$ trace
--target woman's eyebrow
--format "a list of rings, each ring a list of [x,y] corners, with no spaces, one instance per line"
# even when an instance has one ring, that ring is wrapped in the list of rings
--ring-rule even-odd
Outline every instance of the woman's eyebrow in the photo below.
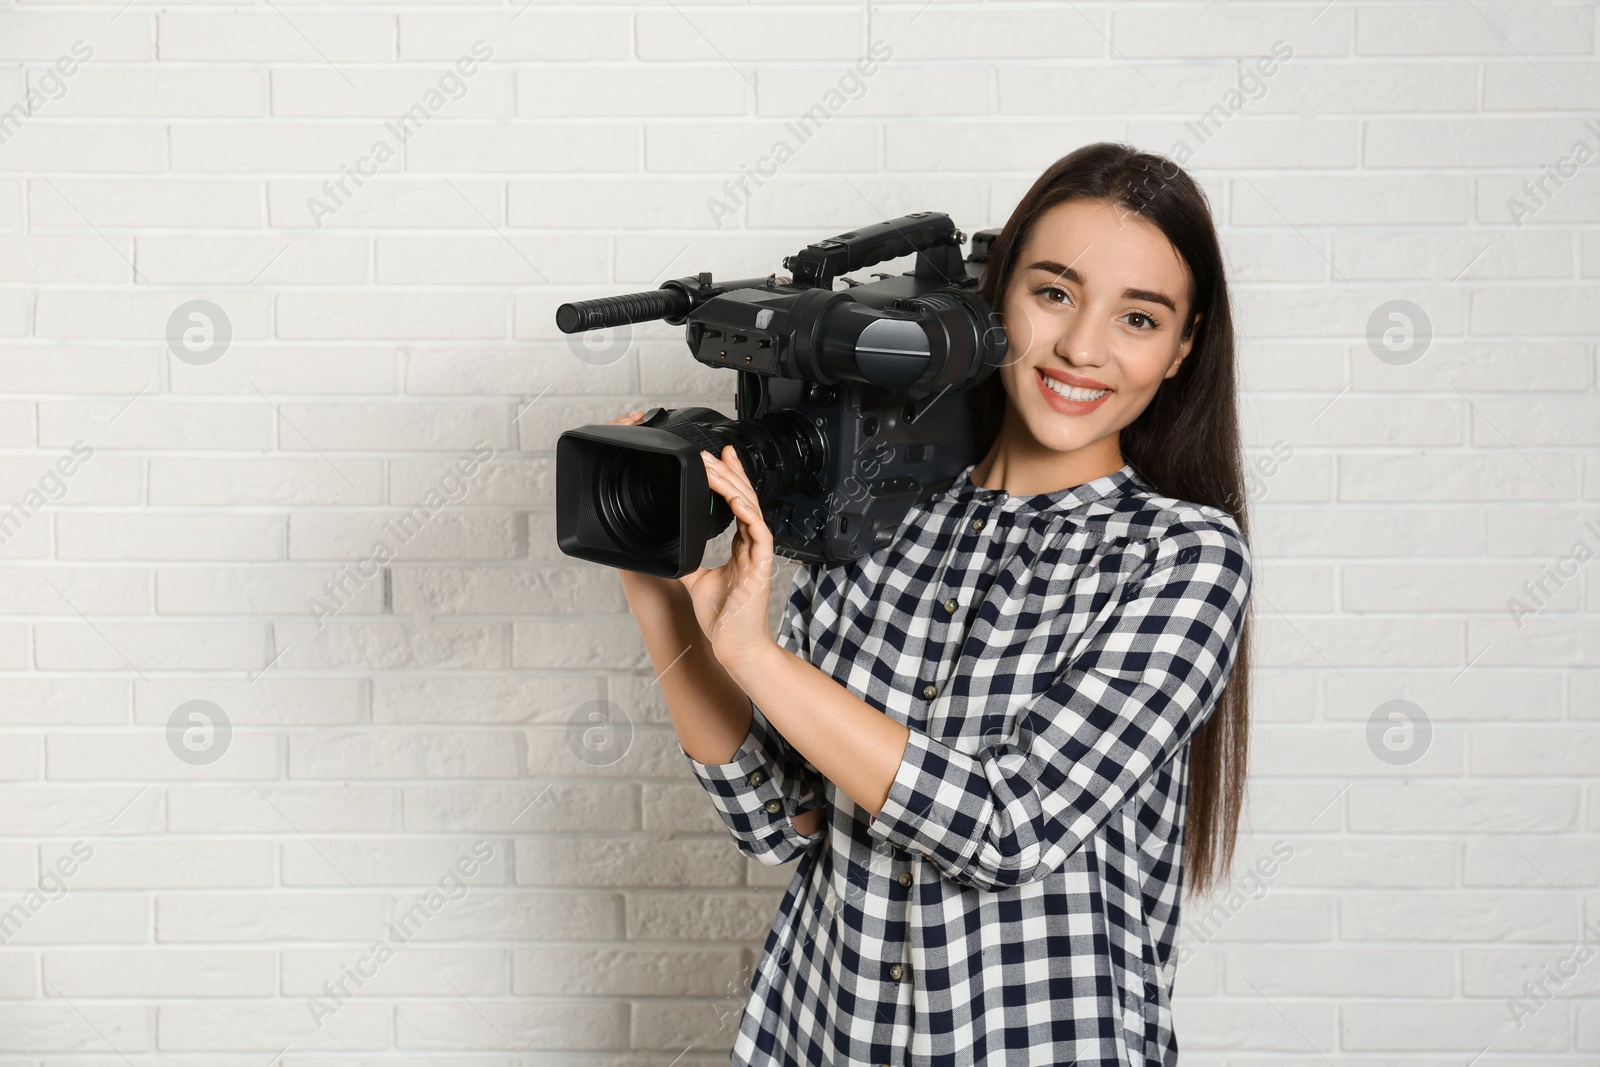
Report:
[[[1048,270],[1065,280],[1081,285],[1085,284],[1085,279],[1074,267],[1047,260],[1041,260],[1029,265],[1028,269]],[[1124,298],[1151,302],[1164,305],[1175,314],[1176,310],[1174,302],[1168,296],[1156,291],[1133,288],[1126,288],[1122,294]]]

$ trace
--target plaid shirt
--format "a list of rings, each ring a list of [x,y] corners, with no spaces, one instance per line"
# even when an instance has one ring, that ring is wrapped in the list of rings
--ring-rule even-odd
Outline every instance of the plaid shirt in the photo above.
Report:
[[[971,1063],[1127,1067],[1178,1063],[1169,997],[1175,976],[1189,739],[1214,708],[1237,649],[1251,576],[1247,544],[1225,511],[1160,496],[1129,466],[1053,494],[1017,496],[976,486],[963,470],[949,490],[913,508],[890,544],[838,568],[803,563],[796,572],[778,639],[860,698],[910,729],[910,740],[880,814],[868,815],[787,743],[754,705],[751,731],[729,763],[704,764],[684,754],[742,852],[770,866],[800,859],[756,968],[732,1053],[734,1065],[954,1067]],[[818,806],[827,811],[823,826],[810,837],[796,832],[790,816]]]

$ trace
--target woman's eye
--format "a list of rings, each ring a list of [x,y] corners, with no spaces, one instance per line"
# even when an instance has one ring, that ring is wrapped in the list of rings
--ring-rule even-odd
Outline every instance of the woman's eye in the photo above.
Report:
[[[1047,302],[1070,306],[1067,293],[1055,286],[1043,286],[1032,290],[1032,294],[1043,296]],[[1138,330],[1142,332],[1157,329],[1161,326],[1158,321],[1141,311],[1129,312],[1124,318],[1138,320],[1131,323]],[[1055,297],[1061,297],[1063,300],[1056,300]]]

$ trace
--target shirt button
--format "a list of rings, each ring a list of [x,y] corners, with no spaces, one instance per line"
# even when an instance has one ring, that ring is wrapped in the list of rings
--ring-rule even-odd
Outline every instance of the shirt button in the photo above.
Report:
[[[908,872],[904,872],[899,875],[898,879],[900,886],[910,886],[913,881],[913,876]]]
[[[986,526],[986,520],[982,518],[975,518],[971,523],[971,529],[975,532],[980,531]]]
[[[923,686],[922,695],[927,699],[933,699],[938,694],[938,686],[931,684]]]
[[[746,780],[753,786],[759,785],[765,778],[763,771],[757,770],[751,773]]]
[[[945,600],[942,606],[947,613],[953,614],[957,609],[959,605],[957,599],[952,597]]]
[[[903,977],[904,970],[901,964],[897,963],[890,967],[889,972],[891,978],[898,981]]]
[[[764,806],[764,810],[769,813],[776,814],[782,810],[782,803],[776,800],[767,802]]]

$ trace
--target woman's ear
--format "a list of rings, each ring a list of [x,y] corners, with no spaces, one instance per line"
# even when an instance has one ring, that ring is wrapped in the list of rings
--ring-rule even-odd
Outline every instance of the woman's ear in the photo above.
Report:
[[[1183,361],[1189,354],[1197,337],[1197,329],[1202,316],[1197,314],[1190,323],[1188,329],[1185,333],[1176,358],[1163,376],[1163,380],[1172,378],[1178,371]]]

